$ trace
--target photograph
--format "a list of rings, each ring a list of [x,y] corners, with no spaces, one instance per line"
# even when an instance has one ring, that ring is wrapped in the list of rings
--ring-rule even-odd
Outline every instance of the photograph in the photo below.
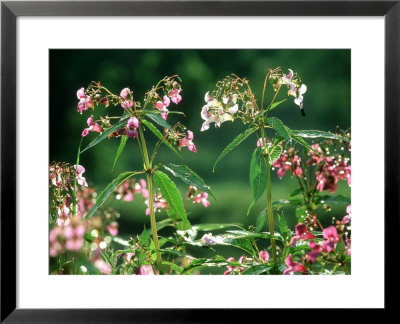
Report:
[[[49,121],[48,210],[48,275],[351,275],[351,49],[106,49],[53,49],[49,48]]]

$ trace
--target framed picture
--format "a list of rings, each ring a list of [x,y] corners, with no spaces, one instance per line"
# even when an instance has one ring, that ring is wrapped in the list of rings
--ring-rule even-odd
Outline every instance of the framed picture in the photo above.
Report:
[[[244,309],[287,308],[388,308],[394,305],[388,296],[394,275],[389,261],[394,249],[393,238],[399,234],[398,216],[399,96],[399,27],[400,5],[398,1],[132,1],[119,2],[3,1],[1,7],[1,91],[1,320],[7,323],[36,321],[79,323],[101,320],[107,322],[225,321]],[[329,302],[317,295],[331,296]]]

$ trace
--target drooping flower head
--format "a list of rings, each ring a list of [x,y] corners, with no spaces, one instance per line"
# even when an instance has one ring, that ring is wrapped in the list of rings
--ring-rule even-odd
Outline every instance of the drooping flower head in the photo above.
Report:
[[[82,137],[88,136],[89,132],[96,132],[101,133],[102,131],[101,127],[99,124],[95,123],[93,119],[93,115],[88,118],[87,123],[89,127],[84,129],[82,133]]]
[[[206,105],[202,107],[201,116],[204,121],[201,130],[202,131],[208,130],[210,126],[210,123],[215,123],[215,127],[220,127],[221,124],[226,121],[233,121],[234,119],[231,113],[228,113],[229,110],[225,110],[220,102],[210,96],[208,91],[205,96]],[[238,111],[235,106],[232,106],[234,112]]]
[[[185,147],[187,147],[189,151],[195,152],[196,153],[197,151],[195,145],[192,140],[194,136],[192,131],[188,130],[187,133],[186,137],[183,138],[179,140],[179,146],[180,148]]]
[[[135,117],[131,117],[128,121],[126,128],[127,130],[127,135],[133,139],[134,139],[138,136],[138,132],[137,130],[139,127],[139,122],[137,118]]]

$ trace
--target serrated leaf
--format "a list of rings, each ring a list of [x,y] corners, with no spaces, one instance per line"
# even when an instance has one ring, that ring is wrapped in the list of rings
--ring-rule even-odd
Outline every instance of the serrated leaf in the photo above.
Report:
[[[120,144],[117,151],[114,161],[112,169],[113,170],[119,157],[123,150],[126,144],[128,137],[127,135],[122,135],[121,138]]]
[[[195,186],[200,190],[209,194],[215,199],[215,197],[208,186],[205,184],[204,180],[188,167],[184,165],[177,165],[170,163],[168,163],[162,166],[174,176],[180,179],[185,183],[189,185],[193,185]]]
[[[148,231],[147,231],[145,226],[144,225],[144,229],[141,235],[140,236],[140,242],[142,246],[146,247],[148,246],[150,241],[150,237]]]
[[[271,117],[267,118],[268,123],[273,127],[276,132],[284,138],[288,140],[292,139],[291,138],[291,137],[286,126],[282,123],[282,121],[275,117]]]
[[[127,124],[126,120],[130,117],[128,116],[124,116],[126,117],[121,118],[119,122],[115,124],[111,127],[103,132],[83,149],[81,152],[81,154],[90,148],[96,145],[105,139],[112,133],[118,130]]]
[[[281,156],[282,152],[282,146],[278,145],[275,145],[268,154],[269,161],[270,165],[274,165],[272,164]]]
[[[131,172],[126,172],[122,173],[109,184],[98,196],[95,204],[88,213],[84,216],[84,220],[86,220],[94,215],[94,214],[97,210],[105,201],[108,197],[114,190],[114,189],[124,181],[134,175],[143,172],[139,172],[129,171]]]
[[[267,218],[267,209],[265,209],[261,211],[257,217],[256,222],[255,232],[260,232],[265,223],[265,222]]]
[[[169,148],[178,156],[181,158],[183,158],[182,157],[176,149],[166,140],[162,134],[152,123],[148,121],[143,119],[142,122],[151,132],[155,135]]]
[[[288,99],[283,99],[283,100],[276,102],[272,103],[266,110],[267,111],[269,111],[275,108],[279,105],[287,100]]]
[[[253,195],[253,199],[247,211],[247,215],[249,215],[251,209],[264,192],[266,186],[268,175],[268,167],[266,162],[262,153],[262,148],[258,147],[254,152],[250,164],[250,183]]]
[[[345,137],[328,132],[324,131],[316,130],[291,130],[291,131],[294,135],[299,136],[305,138],[320,138],[335,139],[345,141],[349,141],[349,139]]]
[[[182,221],[183,229],[190,229],[191,226],[187,218],[185,210],[183,205],[181,196],[174,182],[164,173],[158,170],[154,174],[154,180],[157,185],[161,191],[162,195],[167,201],[170,207],[169,210],[178,216]]]
[[[167,122],[159,115],[151,113],[146,113],[146,115],[144,115],[148,117],[161,126],[168,129],[170,131],[172,131],[172,129],[171,125]]]
[[[214,171],[216,166],[219,161],[224,157],[237,146],[250,135],[255,132],[258,128],[249,128],[242,133],[237,136],[223,151],[219,156],[214,164],[213,169],[213,173]]]

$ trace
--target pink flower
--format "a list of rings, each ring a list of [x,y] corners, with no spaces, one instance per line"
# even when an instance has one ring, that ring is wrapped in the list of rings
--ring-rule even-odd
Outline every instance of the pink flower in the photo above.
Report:
[[[318,155],[316,155],[314,151],[310,150],[309,153],[310,155],[311,153],[311,159],[306,162],[307,165],[312,165],[319,164],[323,161],[322,150],[319,144],[314,144],[310,146],[314,149],[312,150],[314,150],[320,154]]]
[[[224,273],[224,275],[228,275],[234,271],[237,270],[240,272],[244,271],[246,269],[243,267],[239,267],[227,265],[227,269]],[[238,261],[240,263],[242,263],[245,258],[245,256],[241,256]],[[227,259],[227,262],[231,262],[235,261],[235,258],[231,257]]]
[[[195,152],[196,153],[197,151],[195,145],[192,140],[193,140],[193,132],[189,130],[187,132],[187,136],[179,141],[179,146],[180,148],[185,147],[187,147],[189,151]]]
[[[283,274],[286,275],[293,273],[300,272],[304,274],[307,274],[305,266],[299,263],[295,262],[293,262],[292,258],[292,254],[289,254],[285,261],[285,265],[286,264],[288,268],[283,271]]]
[[[82,114],[83,111],[93,107],[93,99],[85,94],[85,90],[86,89],[82,88],[77,91],[77,98],[80,100],[77,107],[78,112],[79,112]]]
[[[79,225],[75,227],[71,226],[68,226],[64,228],[64,235],[67,240],[65,245],[68,250],[77,251],[83,246],[84,240],[85,228],[83,225]]]
[[[154,273],[153,269],[151,265],[143,265],[137,270],[136,274],[139,275],[154,275]]]
[[[164,96],[163,99],[163,101],[158,101],[153,104],[153,107],[158,109],[164,113],[162,113],[160,114],[163,119],[166,120],[168,115],[168,111],[167,107],[169,106],[170,102],[170,100],[168,96]]]
[[[135,139],[138,135],[137,127],[138,129],[139,127],[139,122],[137,118],[136,117],[132,117],[128,120],[127,127],[127,135],[133,139]]]
[[[87,123],[89,127],[84,129],[82,133],[82,137],[84,137],[88,135],[90,131],[101,133],[102,131],[101,126],[96,123],[93,120],[93,115],[88,118]]]
[[[257,141],[257,147],[264,146],[266,146],[266,139],[264,139],[264,145],[262,139],[263,138],[259,138]]]
[[[292,237],[290,245],[292,247],[294,243],[298,240],[306,240],[315,238],[315,236],[311,233],[308,230],[305,224],[301,223],[300,223],[295,226],[295,231],[296,235],[293,237]]]
[[[348,214],[343,217],[343,223],[346,224],[350,222],[351,220],[351,205],[348,205],[346,209],[346,211]]]
[[[70,209],[64,205],[63,205],[61,209],[59,207],[58,210],[58,217],[56,221],[57,225],[61,227],[68,226],[70,223],[69,212],[70,214]]]
[[[123,103],[122,101],[121,105],[124,109],[129,108],[130,108],[133,106],[132,91],[128,88],[123,88],[125,89],[121,90],[120,96],[123,100]]]
[[[94,263],[94,266],[103,274],[110,274],[112,271],[112,267],[106,262],[101,259],[96,259]]]
[[[277,168],[278,168],[277,174],[279,178],[283,178],[286,172],[292,168],[292,164],[289,160],[288,162],[288,157],[286,154],[282,153],[280,157],[276,160],[274,161],[273,166]]]
[[[326,228],[323,230],[323,234],[324,240],[322,246],[323,250],[329,253],[329,252],[335,248],[336,244],[340,239],[340,236],[337,235],[337,231],[335,227],[333,226],[329,226],[331,227]]]
[[[119,235],[118,234],[118,223],[114,222],[112,222],[112,223],[106,226],[106,228],[109,234],[113,236]]]
[[[49,250],[49,254],[51,257],[55,257],[59,254],[64,252],[64,247],[59,240],[64,238],[63,237],[63,230],[61,227],[55,226],[50,232],[49,237],[50,245]]]
[[[303,171],[301,167],[301,158],[297,156],[299,155],[294,155],[293,160],[292,174],[298,176],[298,177],[302,175],[303,173]]]
[[[266,262],[268,262],[269,259],[269,255],[267,251],[263,250],[259,252],[259,259],[264,260]]]
[[[172,102],[176,104],[177,104],[182,100],[182,96],[179,94],[181,90],[179,89],[173,89],[168,92],[168,96],[170,97]]]
[[[204,192],[200,194],[197,194],[193,199],[193,203],[202,203],[204,207],[208,208],[210,206],[210,202],[207,200],[208,196],[208,193]]]
[[[157,196],[155,193],[153,196],[153,204],[154,212],[160,211],[162,209],[168,207],[168,205],[165,199],[161,197],[157,197]],[[148,198],[145,202],[145,203],[148,207],[146,210],[146,215],[150,215],[149,200]]]
[[[77,172],[77,180],[78,184],[82,186],[86,186],[87,187],[88,185],[85,178],[81,175],[85,172],[85,168],[83,166],[79,165],[78,166],[74,165],[74,168]]]
[[[323,252],[323,248],[319,245],[314,242],[315,241],[310,241],[308,244],[308,246],[313,250],[307,254],[307,256],[311,263],[315,262],[315,261],[319,254]]]

